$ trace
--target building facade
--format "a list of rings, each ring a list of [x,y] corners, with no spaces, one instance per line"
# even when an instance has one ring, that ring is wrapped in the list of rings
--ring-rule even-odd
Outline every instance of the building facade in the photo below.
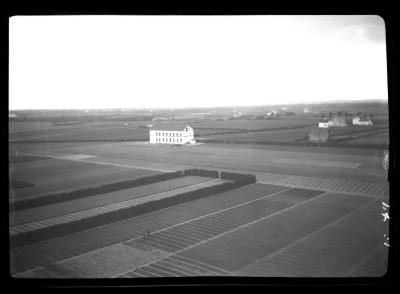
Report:
[[[181,145],[186,144],[195,144],[194,133],[194,129],[190,126],[186,126],[181,128],[174,127],[170,127],[162,128],[160,127],[150,130],[150,143],[157,144],[170,144],[168,145],[177,144]]]

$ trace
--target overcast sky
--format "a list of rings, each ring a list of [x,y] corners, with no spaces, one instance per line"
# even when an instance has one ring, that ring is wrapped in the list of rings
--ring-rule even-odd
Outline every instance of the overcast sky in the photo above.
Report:
[[[349,100],[378,99],[387,100],[387,77],[385,33],[384,21],[379,16],[18,16],[10,18],[10,56],[9,109],[113,108],[178,107],[261,105],[351,99]]]

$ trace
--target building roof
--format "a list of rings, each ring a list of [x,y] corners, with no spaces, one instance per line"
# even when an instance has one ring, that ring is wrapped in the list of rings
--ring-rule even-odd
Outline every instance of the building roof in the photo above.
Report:
[[[191,126],[183,124],[178,124],[179,123],[175,124],[164,124],[156,125],[151,127],[150,130],[165,131],[183,131],[187,126],[192,128]]]

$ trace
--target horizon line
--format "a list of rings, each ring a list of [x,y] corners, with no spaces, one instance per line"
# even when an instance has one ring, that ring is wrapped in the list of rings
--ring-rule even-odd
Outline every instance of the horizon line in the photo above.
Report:
[[[247,105],[213,106],[198,106],[176,107],[113,107],[91,108],[35,108],[29,108],[9,109],[9,111],[39,111],[72,110],[120,110],[124,109],[133,110],[154,110],[191,109],[196,109],[219,108],[234,108],[257,107],[263,107],[287,105],[304,105],[327,104],[352,103],[371,103],[375,102],[382,103],[388,103],[388,99],[365,99],[363,100],[331,100],[325,101],[307,102],[287,103],[259,104]]]

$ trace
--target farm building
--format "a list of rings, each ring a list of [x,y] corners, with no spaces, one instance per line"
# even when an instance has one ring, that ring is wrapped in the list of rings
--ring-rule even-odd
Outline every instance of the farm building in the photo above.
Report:
[[[322,143],[327,141],[329,137],[329,131],[325,128],[312,128],[309,133],[309,141],[311,142]]]
[[[330,125],[330,123],[328,122],[319,122],[318,127],[321,128],[328,128]]]
[[[370,118],[366,117],[363,117],[355,116],[352,121],[353,125],[355,125],[372,126],[373,124]]]
[[[173,126],[175,127],[155,127],[150,130],[150,143],[161,144],[181,144],[179,145],[188,144],[195,144],[194,133],[194,129],[190,126],[183,126],[179,127]]]
[[[330,125],[330,126],[335,127],[346,127],[347,125],[345,118],[337,116],[338,117],[336,117],[329,121]]]

